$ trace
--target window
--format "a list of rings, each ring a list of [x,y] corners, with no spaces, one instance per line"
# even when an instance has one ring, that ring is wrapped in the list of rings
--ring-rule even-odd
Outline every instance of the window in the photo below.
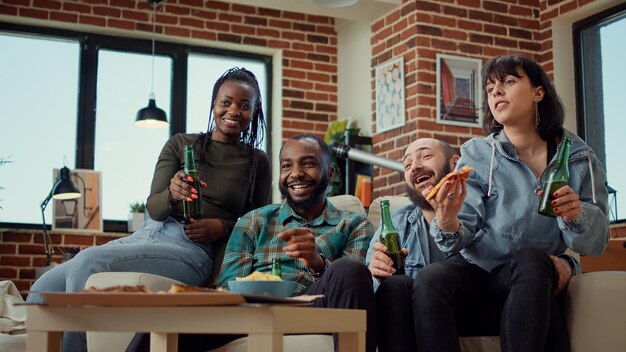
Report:
[[[623,133],[626,129],[626,121],[623,117],[623,82],[626,82],[626,72],[622,69],[626,59],[626,52],[623,45],[623,39],[626,34],[626,4],[622,4],[574,24],[574,37],[576,52],[576,70],[578,125],[579,132],[598,155],[605,167],[609,189],[617,192],[609,194],[610,218],[613,222],[626,222],[626,178],[622,175],[626,174],[626,166],[622,154],[626,147],[626,141],[623,137]]]
[[[65,163],[68,167],[73,167],[75,163],[76,126],[78,83],[79,44],[77,40],[63,40],[10,35],[0,32],[0,106],[0,158],[10,162],[0,166],[0,211],[0,222],[41,223],[41,212],[39,205],[50,191],[52,185],[53,169],[62,167]],[[47,224],[51,223],[51,206],[47,213]]]
[[[41,226],[41,214],[39,205],[49,192],[53,182],[52,169],[65,165],[70,168],[92,169],[102,172],[102,207],[105,231],[125,231],[130,203],[145,200],[148,195],[154,167],[161,149],[168,137],[176,133],[206,131],[213,83],[226,69],[235,66],[243,66],[254,72],[259,80],[267,119],[270,97],[271,57],[193,46],[156,42],[154,91],[157,105],[167,112],[170,128],[144,129],[134,125],[135,114],[148,103],[152,62],[150,41],[13,25],[0,23],[0,98],[1,138],[0,158],[10,162],[0,167],[0,222],[16,227]],[[50,224],[52,210],[46,210],[46,223]]]
[[[128,216],[130,203],[136,201],[145,201],[150,190],[150,183],[159,152],[169,135],[168,128],[144,128],[133,125],[136,111],[147,105],[150,91],[151,64],[152,58],[150,54],[141,54],[104,50],[99,50],[98,61],[98,68],[94,170],[114,170],[118,172],[103,172],[102,187],[102,200],[103,216],[107,219],[125,220]],[[154,90],[157,106],[167,112],[170,111],[170,86],[172,59],[166,56],[155,56],[155,79]]]

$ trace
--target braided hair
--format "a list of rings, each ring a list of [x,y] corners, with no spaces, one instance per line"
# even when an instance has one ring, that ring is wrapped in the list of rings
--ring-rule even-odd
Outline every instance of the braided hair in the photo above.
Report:
[[[211,136],[216,126],[215,119],[213,112],[213,107],[216,100],[218,90],[225,81],[234,81],[243,83],[253,88],[257,99],[256,103],[251,114],[250,123],[247,129],[240,134],[239,142],[243,147],[247,149],[250,168],[248,168],[248,203],[252,206],[256,176],[256,170],[259,159],[259,151],[263,138],[266,133],[266,125],[262,106],[262,102],[260,88],[256,76],[250,71],[244,68],[234,67],[225,72],[215,83],[213,88],[208,126],[206,133],[201,133],[196,143],[200,145],[201,154],[200,156],[202,160],[206,160],[206,151],[208,146],[212,141]]]

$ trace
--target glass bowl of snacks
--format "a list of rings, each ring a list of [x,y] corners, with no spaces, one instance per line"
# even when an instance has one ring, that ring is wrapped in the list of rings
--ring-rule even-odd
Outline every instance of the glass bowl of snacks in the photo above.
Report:
[[[256,271],[254,273],[242,278],[237,277],[236,280],[232,280],[228,282],[229,291],[244,295],[267,295],[285,298],[291,296],[296,286],[296,281],[284,281],[277,276],[267,273],[263,273]]]

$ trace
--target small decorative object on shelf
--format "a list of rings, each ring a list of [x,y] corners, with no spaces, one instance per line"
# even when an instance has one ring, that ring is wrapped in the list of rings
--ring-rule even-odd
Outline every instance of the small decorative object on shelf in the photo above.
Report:
[[[130,212],[128,222],[128,232],[134,232],[138,230],[142,225],[145,219],[145,202],[134,202],[130,204]]]

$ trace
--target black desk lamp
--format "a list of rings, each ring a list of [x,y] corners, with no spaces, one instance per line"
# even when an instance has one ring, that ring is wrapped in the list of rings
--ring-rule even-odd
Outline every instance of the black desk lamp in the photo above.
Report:
[[[74,199],[79,198],[81,194],[70,177],[70,169],[64,166],[60,171],[60,174],[47,197],[42,202],[40,206],[41,208],[43,228],[44,243],[46,256],[46,266],[50,265],[51,259],[53,252],[50,236],[45,221],[45,210],[49,202],[52,198],[60,200]]]

